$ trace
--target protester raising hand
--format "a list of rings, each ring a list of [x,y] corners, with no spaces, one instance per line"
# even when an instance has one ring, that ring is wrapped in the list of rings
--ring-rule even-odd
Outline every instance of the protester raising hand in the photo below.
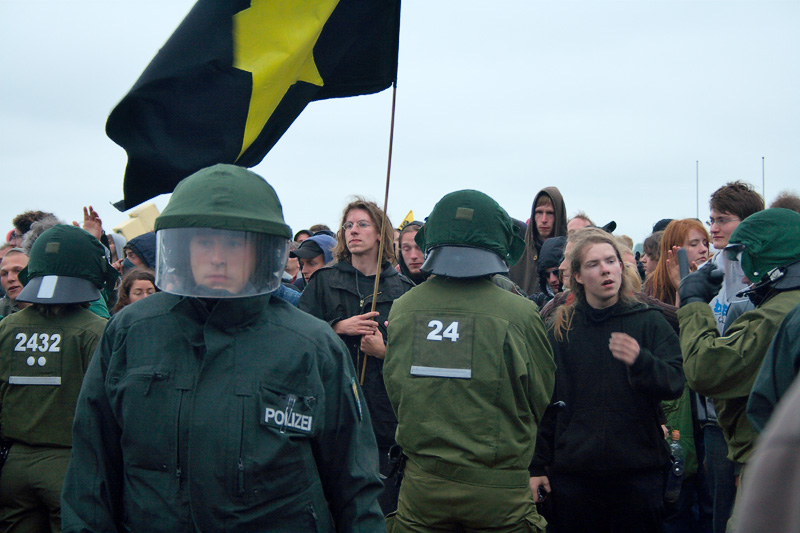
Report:
[[[99,240],[100,240],[103,234],[102,223],[98,213],[94,210],[92,206],[83,207],[83,223],[82,225],[75,221],[72,222],[73,226],[80,227],[94,236]]]

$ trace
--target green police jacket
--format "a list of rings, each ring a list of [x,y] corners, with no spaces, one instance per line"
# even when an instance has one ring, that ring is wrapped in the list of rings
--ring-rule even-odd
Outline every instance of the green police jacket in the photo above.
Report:
[[[388,342],[384,368],[386,388],[398,419],[397,441],[408,455],[434,458],[453,465],[481,468],[527,470],[533,455],[538,425],[553,392],[555,368],[552,351],[534,303],[495,286],[489,279],[465,280],[433,277],[396,300],[389,315]]]
[[[753,450],[758,435],[746,417],[746,409],[748,398],[771,341],[785,315],[800,302],[800,290],[790,290],[776,293],[757,308],[741,315],[726,331],[725,336],[720,336],[712,310],[708,305],[700,302],[690,303],[679,309],[680,339],[686,378],[693,390],[714,399],[719,424],[728,445],[728,458],[739,463],[746,463]]]
[[[107,321],[82,308],[76,308],[64,315],[56,317],[43,316],[35,307],[28,307],[0,321],[0,423],[4,438],[34,446],[68,447],[72,445],[72,422],[76,404],[84,375]]]
[[[363,407],[349,354],[329,326],[271,295],[209,301],[159,293],[125,308],[111,320],[87,373],[75,416],[73,453],[62,495],[63,531],[243,531],[382,531],[385,525],[376,499],[383,486],[378,477],[377,452],[367,410]]]

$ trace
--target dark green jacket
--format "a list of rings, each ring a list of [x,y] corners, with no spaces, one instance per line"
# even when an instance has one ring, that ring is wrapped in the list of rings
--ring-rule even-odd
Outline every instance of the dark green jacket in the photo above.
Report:
[[[0,421],[4,438],[36,446],[68,447],[72,445],[72,421],[83,378],[107,321],[80,307],[60,317],[46,317],[33,307],[27,307],[0,321]]]
[[[747,405],[747,416],[754,428],[761,434],[778,403],[789,389],[800,371],[800,303],[786,316],[778,330],[767,352],[763,363],[754,383]]]
[[[397,440],[407,454],[439,459],[449,464],[468,467],[526,471],[532,459],[538,426],[552,394],[555,371],[551,349],[535,304],[496,286],[489,280],[457,280],[434,276],[396,301],[390,314],[389,339],[384,367],[386,387],[399,421]]]
[[[679,309],[680,337],[686,377],[693,390],[700,394],[714,399],[719,424],[728,445],[728,459],[745,464],[751,455],[758,435],[746,417],[747,401],[769,345],[785,315],[800,301],[800,290],[790,290],[776,293],[757,308],[741,315],[726,331],[725,336],[720,336],[714,315],[709,305],[700,302],[690,303]]]
[[[377,474],[377,453],[367,411],[363,409],[350,358],[341,341],[326,324],[269,295],[217,301],[210,311],[201,300],[159,293],[125,308],[111,320],[87,374],[76,411],[73,453],[62,496],[63,531],[381,531],[385,525],[376,500],[382,486]]]

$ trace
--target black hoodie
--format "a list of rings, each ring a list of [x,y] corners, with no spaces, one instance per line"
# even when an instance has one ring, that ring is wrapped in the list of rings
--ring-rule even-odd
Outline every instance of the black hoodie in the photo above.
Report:
[[[534,213],[540,196],[545,195],[550,198],[555,214],[555,220],[550,237],[567,236],[567,218],[565,205],[560,192],[557,187],[546,187],[539,192],[534,199],[531,210],[530,221],[525,236],[526,249],[519,261],[509,269],[509,278],[516,283],[530,296],[541,291],[539,286],[538,257],[542,242],[539,236],[536,226]]]
[[[548,333],[557,366],[555,388],[551,402],[539,427],[534,460],[531,466],[532,476],[545,475],[545,466],[550,466],[554,472],[569,472],[585,475],[603,475],[662,468],[668,463],[669,451],[660,426],[660,401],[680,397],[685,381],[678,337],[658,310],[639,303],[628,304],[620,302],[605,310],[594,310],[584,303],[576,305],[570,331],[562,342],[556,339],[551,329]],[[637,339],[641,351],[633,365],[628,366],[613,357],[608,346],[611,332],[624,332]]]

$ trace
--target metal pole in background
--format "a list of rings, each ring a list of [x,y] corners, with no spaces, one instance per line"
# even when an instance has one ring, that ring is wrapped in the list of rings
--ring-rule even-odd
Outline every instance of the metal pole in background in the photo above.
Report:
[[[696,160],[696,218],[699,219],[699,160]]]

